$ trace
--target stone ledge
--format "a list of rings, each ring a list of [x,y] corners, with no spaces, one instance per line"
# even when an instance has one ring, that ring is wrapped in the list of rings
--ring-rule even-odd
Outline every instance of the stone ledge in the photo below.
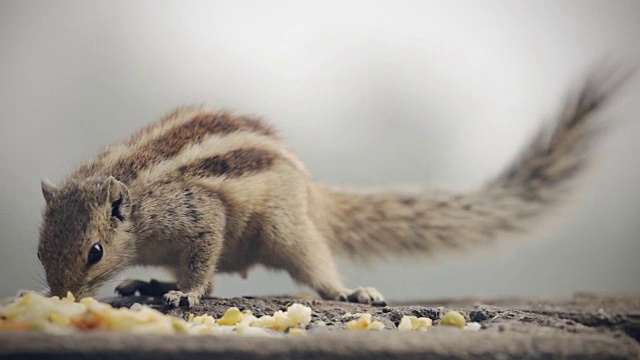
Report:
[[[205,299],[190,312],[197,314],[207,313],[219,316],[230,306],[248,309],[259,315],[282,309],[294,301],[312,306],[314,321],[321,320],[329,324],[324,327],[310,327],[308,335],[281,339],[234,336],[213,337],[161,336],[135,336],[126,334],[94,333],[60,336],[31,333],[0,333],[0,359],[187,359],[191,360],[221,357],[228,359],[281,359],[285,358],[384,359],[388,358],[409,359],[415,358],[448,359],[640,359],[640,347],[636,337],[640,330],[640,295],[578,294],[569,300],[546,300],[517,298],[501,299],[461,299],[421,302],[417,305],[395,304],[383,308],[357,304],[284,298],[251,298]],[[402,315],[428,316],[435,320],[447,309],[456,309],[472,320],[480,322],[484,328],[476,333],[452,328],[434,326],[428,333],[400,333],[394,329]],[[383,322],[388,331],[363,333],[344,330],[345,324],[350,318],[342,316],[347,312],[368,312]],[[135,302],[146,302],[162,310],[160,299],[118,298],[110,300],[117,306],[127,306]],[[168,313],[185,318],[189,313],[179,309],[163,309]]]

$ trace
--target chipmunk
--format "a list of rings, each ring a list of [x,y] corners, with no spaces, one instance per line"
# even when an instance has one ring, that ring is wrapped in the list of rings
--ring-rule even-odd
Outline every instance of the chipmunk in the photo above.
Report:
[[[70,291],[80,297],[92,295],[103,284],[125,268],[136,265],[162,266],[173,272],[177,281],[162,290],[166,302],[174,306],[192,306],[213,289],[213,277],[216,272],[245,274],[254,264],[287,271],[296,282],[311,287],[324,299],[383,304],[384,297],[372,287],[349,289],[342,282],[334,261],[334,255],[363,259],[378,256],[423,256],[442,250],[459,250],[491,241],[499,234],[524,230],[528,220],[540,215],[564,198],[572,182],[588,164],[588,152],[602,122],[598,116],[601,107],[627,77],[594,73],[570,99],[552,123],[542,127],[517,158],[501,173],[476,190],[465,193],[425,191],[414,194],[390,191],[353,191],[330,187],[313,182],[303,164],[287,146],[274,128],[258,118],[195,107],[181,108],[138,132],[124,141],[104,148],[92,159],[81,164],[58,187],[45,179],[41,185],[45,202],[38,252],[51,294],[61,296]],[[128,280],[116,289],[125,295],[144,290],[148,283]]]

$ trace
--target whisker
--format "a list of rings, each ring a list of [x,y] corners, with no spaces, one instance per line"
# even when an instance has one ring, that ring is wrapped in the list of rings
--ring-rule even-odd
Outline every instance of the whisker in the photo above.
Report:
[[[50,288],[42,272],[38,272],[36,277],[31,278],[36,281],[38,283],[39,287],[38,292],[42,293],[50,291]]]
[[[122,282],[122,280],[109,280],[111,281],[107,281],[102,284],[103,286],[106,285],[110,285],[115,283],[119,283],[118,284]]]
[[[112,283],[115,280],[110,278],[113,274],[113,272],[108,270],[95,277],[86,284],[86,288],[94,290],[98,288],[104,284]]]

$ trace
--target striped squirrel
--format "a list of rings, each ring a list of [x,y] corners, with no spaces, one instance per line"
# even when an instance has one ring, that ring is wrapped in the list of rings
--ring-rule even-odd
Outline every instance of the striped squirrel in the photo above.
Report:
[[[61,296],[70,291],[81,297],[94,294],[98,288],[125,268],[136,265],[162,266],[172,271],[178,283],[166,284],[129,280],[115,290],[126,296],[137,291],[161,292],[169,305],[192,306],[213,289],[213,277],[216,272],[245,274],[254,264],[287,271],[296,282],[311,287],[324,299],[383,304],[383,296],[372,287],[349,289],[342,283],[334,261],[334,254],[357,259],[376,257],[428,255],[441,250],[456,250],[491,241],[501,234],[524,230],[527,221],[543,213],[564,198],[571,184],[587,165],[590,146],[603,124],[598,111],[629,74],[615,76],[608,71],[592,73],[577,92],[572,94],[553,122],[544,126],[505,170],[477,189],[466,193],[427,191],[411,194],[388,190],[363,192],[334,188],[313,182],[302,163],[284,143],[274,128],[259,119],[223,111],[214,112],[196,107],[181,108],[138,132],[124,141],[104,148],[94,158],[83,163],[57,186],[44,179],[41,185],[46,204],[43,214],[38,252],[51,294]]]

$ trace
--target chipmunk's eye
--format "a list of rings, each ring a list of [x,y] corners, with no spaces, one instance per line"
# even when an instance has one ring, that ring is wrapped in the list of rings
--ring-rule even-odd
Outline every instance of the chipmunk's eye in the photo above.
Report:
[[[100,261],[103,255],[103,248],[101,244],[99,243],[95,243],[90,250],[88,257],[88,265],[92,265]]]

